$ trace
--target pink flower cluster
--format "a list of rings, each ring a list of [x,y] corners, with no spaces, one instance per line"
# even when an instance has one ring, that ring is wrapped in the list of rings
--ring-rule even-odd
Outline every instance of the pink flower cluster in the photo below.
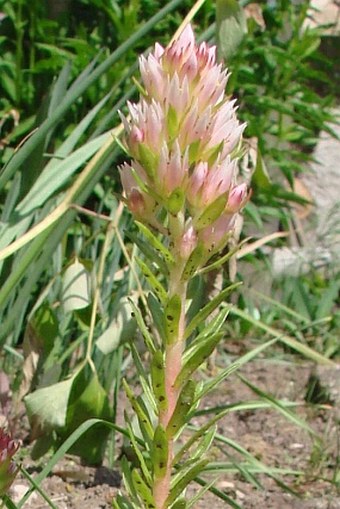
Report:
[[[19,447],[19,443],[14,441],[1,427],[0,430],[0,496],[5,494],[12,483],[17,473],[17,468],[12,459],[14,455],[17,451]]]
[[[197,46],[192,28],[189,24],[177,39],[165,49],[157,43],[149,57],[140,57],[140,69],[144,88],[144,92],[138,104],[128,103],[129,118],[122,117],[125,129],[125,143],[133,159],[130,164],[126,163],[120,168],[122,182],[129,208],[139,220],[151,224],[156,224],[159,211],[165,208],[170,214],[181,215],[183,220],[181,256],[187,257],[200,242],[208,252],[214,252],[224,245],[233,227],[236,215],[247,199],[247,185],[236,183],[237,161],[233,156],[238,147],[245,125],[240,125],[236,117],[235,101],[224,96],[228,75],[221,65],[216,63],[216,48],[203,43]]]

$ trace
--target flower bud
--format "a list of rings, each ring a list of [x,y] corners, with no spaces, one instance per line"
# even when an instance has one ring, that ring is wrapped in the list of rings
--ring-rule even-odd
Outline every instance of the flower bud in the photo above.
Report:
[[[12,459],[14,455],[17,451],[19,447],[19,443],[14,441],[1,427],[0,430],[0,496],[5,495],[12,483],[17,473],[18,469]]]
[[[235,213],[239,211],[243,207],[246,202],[248,197],[247,192],[247,185],[244,183],[236,186],[230,191],[228,198],[226,209],[229,213]]]
[[[182,259],[188,259],[192,252],[195,248],[197,245],[197,236],[196,232],[193,227],[194,226],[189,226],[183,235],[179,243],[179,253]]]

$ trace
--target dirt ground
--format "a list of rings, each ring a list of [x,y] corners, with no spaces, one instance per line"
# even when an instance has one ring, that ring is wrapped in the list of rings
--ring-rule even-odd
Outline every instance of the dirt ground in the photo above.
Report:
[[[276,481],[264,474],[255,474],[262,488],[257,488],[239,473],[231,474],[221,473],[214,485],[234,500],[244,509],[340,509],[340,492],[337,493],[335,479],[340,483],[340,461],[339,457],[340,439],[340,366],[333,368],[318,368],[307,362],[297,363],[295,358],[282,361],[260,360],[249,363],[239,372],[248,380],[262,390],[281,400],[294,402],[298,404],[294,410],[298,416],[306,421],[318,435],[320,442],[276,410],[266,409],[231,412],[218,424],[218,433],[234,440],[268,467],[300,471],[301,475],[277,475],[295,494],[283,490]],[[110,509],[111,502],[121,483],[118,465],[116,471],[103,467],[95,469],[81,466],[77,458],[66,457],[54,470],[52,475],[43,482],[42,486],[53,502],[57,509]],[[204,409],[237,402],[259,399],[236,375],[228,379],[204,401]],[[304,400],[309,378],[316,370],[318,389],[324,404],[320,406],[307,405]],[[212,461],[237,462],[241,458],[236,451],[224,444],[220,449],[215,444],[211,451]],[[195,509],[220,509],[228,507],[228,503],[207,492],[203,499],[195,505]],[[34,493],[24,505],[24,509],[46,509],[50,507],[39,494]],[[12,493],[13,499],[19,500],[26,491],[27,481],[17,478]],[[23,465],[34,475],[34,463],[27,456]],[[193,420],[194,426],[209,418],[207,414]],[[198,486],[193,483],[188,496],[197,491]]]

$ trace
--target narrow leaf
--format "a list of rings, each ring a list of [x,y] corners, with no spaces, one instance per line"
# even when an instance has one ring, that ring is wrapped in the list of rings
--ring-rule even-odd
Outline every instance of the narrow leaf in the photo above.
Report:
[[[146,238],[154,248],[157,252],[157,253],[163,257],[168,264],[174,264],[175,262],[174,258],[170,252],[158,238],[153,234],[151,230],[141,223],[140,223],[136,221],[136,223],[141,232]]]
[[[198,346],[196,350],[186,361],[175,381],[175,387],[180,387],[199,367],[211,354],[223,336],[223,333],[218,333],[210,336],[200,345]]]
[[[153,435],[153,429],[149,417],[142,408],[137,399],[130,388],[125,379],[123,379],[123,385],[124,389],[132,407],[136,414],[140,425],[146,432],[150,439]]]
[[[190,410],[195,397],[196,383],[192,380],[188,380],[181,392],[178,399],[175,409],[166,429],[166,434],[169,439],[174,437],[174,436],[181,428],[187,421]]]
[[[144,276],[155,293],[161,302],[163,303],[166,301],[167,297],[167,293],[163,286],[156,277],[151,270],[140,258],[136,256],[135,258]]]
[[[140,474],[137,469],[133,469],[132,474],[132,478],[134,485],[135,488],[140,498],[141,498],[145,505],[147,509],[154,509],[156,508],[154,500],[150,489]]]
[[[157,479],[163,478],[165,476],[167,469],[169,451],[168,448],[168,441],[165,429],[160,425],[158,425],[155,431],[152,447],[152,462],[154,470],[154,477]]]
[[[133,308],[133,312],[140,330],[143,336],[145,343],[147,349],[153,354],[156,350],[153,339],[152,338],[145,323],[141,313],[140,311],[132,299],[129,299],[132,307]]]
[[[156,399],[160,410],[165,410],[168,404],[167,400],[165,384],[165,369],[164,358],[163,354],[161,350],[157,350],[154,355],[152,359],[151,366],[151,375],[152,385],[154,393]]]
[[[214,298],[203,308],[199,312],[192,320],[185,330],[185,338],[188,338],[192,333],[211,313],[218,307],[220,303],[224,301],[226,296],[243,283],[239,282],[234,284],[233,284],[223,290]]]
[[[194,274],[200,265],[203,261],[205,253],[205,252],[204,248],[202,244],[199,244],[193,251],[187,261],[182,274],[182,280],[185,281],[191,278]]]
[[[179,325],[181,314],[181,299],[179,295],[175,294],[169,299],[165,308],[165,319],[166,329],[167,343],[172,344],[178,340],[178,335]]]
[[[170,493],[166,501],[166,504],[169,505],[173,503],[180,495],[188,485],[204,468],[208,464],[208,460],[202,460],[190,469],[183,475],[179,479],[174,485],[171,489]]]

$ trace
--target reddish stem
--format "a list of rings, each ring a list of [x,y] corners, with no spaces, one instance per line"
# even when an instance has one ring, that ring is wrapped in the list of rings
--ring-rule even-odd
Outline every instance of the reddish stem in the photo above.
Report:
[[[186,283],[181,282],[179,278],[180,271],[177,270],[170,274],[170,283],[169,296],[176,294],[180,296],[182,305],[178,331],[178,336],[176,342],[166,346],[165,357],[165,382],[168,405],[166,410],[160,412],[159,417],[159,422],[165,430],[175,410],[179,395],[180,390],[174,386],[175,381],[182,367],[182,357],[184,346],[185,316],[186,291],[187,287]],[[171,474],[174,455],[173,448],[173,440],[169,438],[168,445],[168,460],[166,473],[163,478],[155,480],[153,493],[157,509],[167,509],[166,500],[170,491]]]

